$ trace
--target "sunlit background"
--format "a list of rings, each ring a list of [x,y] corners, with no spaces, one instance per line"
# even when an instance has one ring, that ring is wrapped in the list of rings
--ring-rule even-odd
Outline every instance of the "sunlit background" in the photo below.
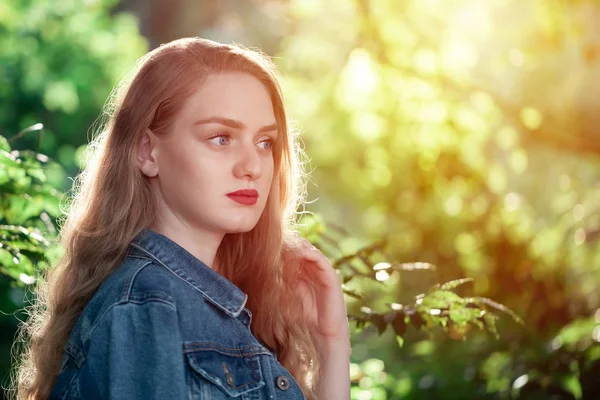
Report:
[[[497,324],[499,339],[485,329],[409,328],[401,341],[390,327],[381,334],[373,326],[352,330],[352,399],[600,399],[600,129],[600,0],[220,0],[123,0],[0,0],[0,134],[10,140],[11,149],[39,151],[57,162],[47,168],[48,183],[62,193],[69,190],[98,115],[112,87],[143,53],[175,38],[193,35],[260,48],[273,57],[280,69],[288,110],[301,134],[312,172],[306,218],[312,237],[333,260],[385,239],[388,248],[376,265],[353,265],[348,273],[370,270],[375,279],[348,279],[346,289],[363,293],[364,298],[347,297],[349,313],[399,309],[436,284],[462,278],[474,279],[456,290],[462,296],[486,297],[511,309],[524,320],[523,326],[507,315],[500,315]],[[10,266],[13,259],[0,251],[0,378],[6,387],[11,361],[10,352],[30,275]],[[17,221],[27,209],[26,201],[10,204],[0,192],[0,224]],[[0,161],[0,190],[13,177]],[[11,137],[38,122],[45,128]]]

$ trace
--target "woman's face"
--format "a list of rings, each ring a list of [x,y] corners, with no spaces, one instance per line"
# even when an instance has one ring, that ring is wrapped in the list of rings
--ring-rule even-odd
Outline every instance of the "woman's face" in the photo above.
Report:
[[[153,158],[156,164],[155,187],[159,192],[162,204],[159,212],[162,224],[177,225],[219,233],[246,232],[254,227],[263,211],[269,194],[274,171],[273,146],[278,134],[272,103],[268,93],[263,84],[250,74],[227,72],[211,74],[203,82],[199,89],[186,103],[177,116],[171,132],[157,136],[151,135],[153,142]],[[254,190],[258,193],[255,204],[242,204],[227,194],[245,189]]]

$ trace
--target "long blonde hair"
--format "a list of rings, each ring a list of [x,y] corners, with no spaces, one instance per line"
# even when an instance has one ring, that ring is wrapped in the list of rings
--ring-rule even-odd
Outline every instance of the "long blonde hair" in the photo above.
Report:
[[[289,128],[274,64],[263,53],[234,45],[227,45],[200,38],[184,38],[165,44],[141,57],[129,78],[124,79],[111,95],[103,113],[105,120],[98,135],[89,146],[89,161],[84,171],[76,179],[73,199],[60,232],[60,240],[65,254],[36,286],[37,297],[29,311],[29,319],[22,324],[17,342],[25,343],[16,375],[17,399],[47,399],[58,375],[63,350],[72,329],[85,306],[106,277],[119,266],[133,237],[143,229],[150,226],[156,213],[156,204],[149,184],[136,166],[137,143],[147,128],[167,134],[177,113],[196,86],[191,84],[215,72],[230,71],[249,73],[262,82],[270,95],[280,136],[273,148],[275,171],[267,205],[256,226],[250,232],[226,234],[217,252],[215,262],[220,273],[249,295],[247,306],[253,314],[252,330],[256,337],[276,352],[279,361],[297,380],[307,398],[314,399],[320,363],[316,349],[302,316],[301,303],[290,286],[297,267],[286,262],[286,255],[298,246],[298,237],[294,234],[296,210],[306,196],[305,175],[297,134]]]

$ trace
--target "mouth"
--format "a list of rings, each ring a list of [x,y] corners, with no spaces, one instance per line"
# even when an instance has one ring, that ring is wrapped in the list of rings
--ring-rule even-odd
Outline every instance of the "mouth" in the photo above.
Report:
[[[229,198],[241,204],[248,205],[252,205],[256,203],[258,198],[258,191],[251,189],[245,189],[241,190],[227,194]]]

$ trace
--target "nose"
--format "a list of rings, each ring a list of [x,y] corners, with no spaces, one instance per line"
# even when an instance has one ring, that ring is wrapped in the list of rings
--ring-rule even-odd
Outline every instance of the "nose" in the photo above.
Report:
[[[262,162],[260,154],[258,149],[254,148],[248,148],[246,146],[240,150],[240,155],[238,160],[235,165],[234,174],[236,177],[241,179],[248,178],[251,180],[255,180],[261,177],[262,171]]]

